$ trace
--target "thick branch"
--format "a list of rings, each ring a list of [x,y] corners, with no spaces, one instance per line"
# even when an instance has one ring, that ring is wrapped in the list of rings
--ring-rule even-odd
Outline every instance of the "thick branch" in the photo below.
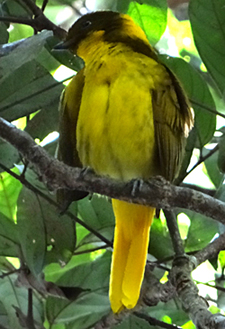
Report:
[[[204,328],[205,329],[221,329],[225,327],[225,317],[220,314],[213,314],[208,311],[208,304],[203,298],[198,295],[198,289],[191,279],[191,272],[196,266],[195,259],[194,257],[182,256],[184,257],[179,257],[174,260],[173,266],[170,272],[170,279],[172,284],[174,285],[183,309],[189,316],[198,329]]]
[[[25,132],[20,130],[5,120],[0,118],[0,136],[11,144],[28,160],[32,163],[35,169],[42,177],[49,187],[53,189],[65,188],[83,190],[90,192],[95,192],[126,201],[130,201],[142,204],[148,204],[157,208],[170,209],[174,207],[186,208],[205,215],[221,222],[225,225],[225,204],[220,201],[200,192],[186,188],[173,186],[163,178],[157,177],[145,182],[137,192],[135,197],[131,196],[133,184],[115,181],[89,173],[82,175],[80,169],[69,167],[49,156],[45,150],[36,144],[32,138]]]
[[[140,299],[138,303],[138,305],[143,306],[145,305],[150,306],[154,306],[158,304],[160,302],[167,302],[173,298],[175,298],[174,297],[176,293],[174,286],[172,285],[170,281],[168,281],[164,284],[161,283],[157,277],[153,274],[152,269],[152,265],[147,264],[145,269],[145,273],[144,280],[142,286]]]

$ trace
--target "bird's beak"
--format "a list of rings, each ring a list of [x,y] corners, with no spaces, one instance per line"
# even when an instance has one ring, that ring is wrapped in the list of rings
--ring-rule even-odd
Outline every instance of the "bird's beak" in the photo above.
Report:
[[[57,44],[54,48],[56,50],[62,50],[71,48],[73,45],[74,47],[74,45],[76,41],[75,39],[71,38],[72,39],[68,39]]]
[[[57,50],[61,50],[68,49],[67,42],[66,41],[62,41],[60,42],[52,49]]]

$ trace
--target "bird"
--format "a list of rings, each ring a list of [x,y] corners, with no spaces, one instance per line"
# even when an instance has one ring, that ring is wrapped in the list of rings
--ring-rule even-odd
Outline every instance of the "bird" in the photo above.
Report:
[[[144,32],[133,20],[129,15],[111,11],[98,11],[84,15],[77,20],[69,30],[66,38],[58,48],[69,49],[74,55],[83,59],[85,65],[72,79],[65,89],[61,98],[60,109],[58,159],[71,166],[90,168],[97,174],[119,181],[126,182],[133,180],[147,180],[159,174],[172,183],[179,171],[184,153],[185,145],[188,134],[193,125],[193,118],[187,97],[176,76],[160,60],[157,52],[150,44]],[[137,304],[140,294],[145,268],[148,250],[150,229],[155,213],[155,209],[149,206],[112,199],[112,205],[115,217],[115,228],[109,288],[109,296],[112,312],[118,313],[125,309],[133,309]],[[75,191],[69,201],[84,197],[86,192]],[[62,197],[62,190],[60,200],[67,198],[65,193]]]

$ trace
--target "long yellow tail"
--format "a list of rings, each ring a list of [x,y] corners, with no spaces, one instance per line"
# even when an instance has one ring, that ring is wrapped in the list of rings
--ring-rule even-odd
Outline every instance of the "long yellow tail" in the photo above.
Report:
[[[114,313],[118,313],[125,307],[129,309],[135,307],[139,297],[142,282],[145,268],[149,238],[150,227],[152,223],[155,211],[155,209],[147,206],[139,205],[113,199],[112,203],[116,220],[116,224],[114,238],[114,248],[111,269],[110,286],[109,295],[112,309]]]

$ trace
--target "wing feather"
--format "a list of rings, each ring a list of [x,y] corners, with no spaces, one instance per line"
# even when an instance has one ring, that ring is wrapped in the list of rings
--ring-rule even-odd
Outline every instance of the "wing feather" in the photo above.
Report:
[[[168,180],[173,181],[178,173],[180,168],[186,141],[187,133],[191,128],[193,123],[193,117],[187,99],[182,90],[175,76],[167,69],[166,69],[169,74],[170,82],[158,89],[152,92],[153,111],[154,115],[155,135],[157,146],[161,174]]]
[[[76,144],[76,129],[82,94],[84,83],[84,75],[82,69],[72,80],[66,88],[62,94],[59,109],[59,130],[60,134],[58,147],[57,158],[62,161],[66,164],[70,166],[78,167],[82,167],[78,154]],[[61,211],[64,212],[72,201],[81,199],[89,193],[82,191],[71,191],[66,189],[62,189],[57,191],[57,201],[59,202]]]

